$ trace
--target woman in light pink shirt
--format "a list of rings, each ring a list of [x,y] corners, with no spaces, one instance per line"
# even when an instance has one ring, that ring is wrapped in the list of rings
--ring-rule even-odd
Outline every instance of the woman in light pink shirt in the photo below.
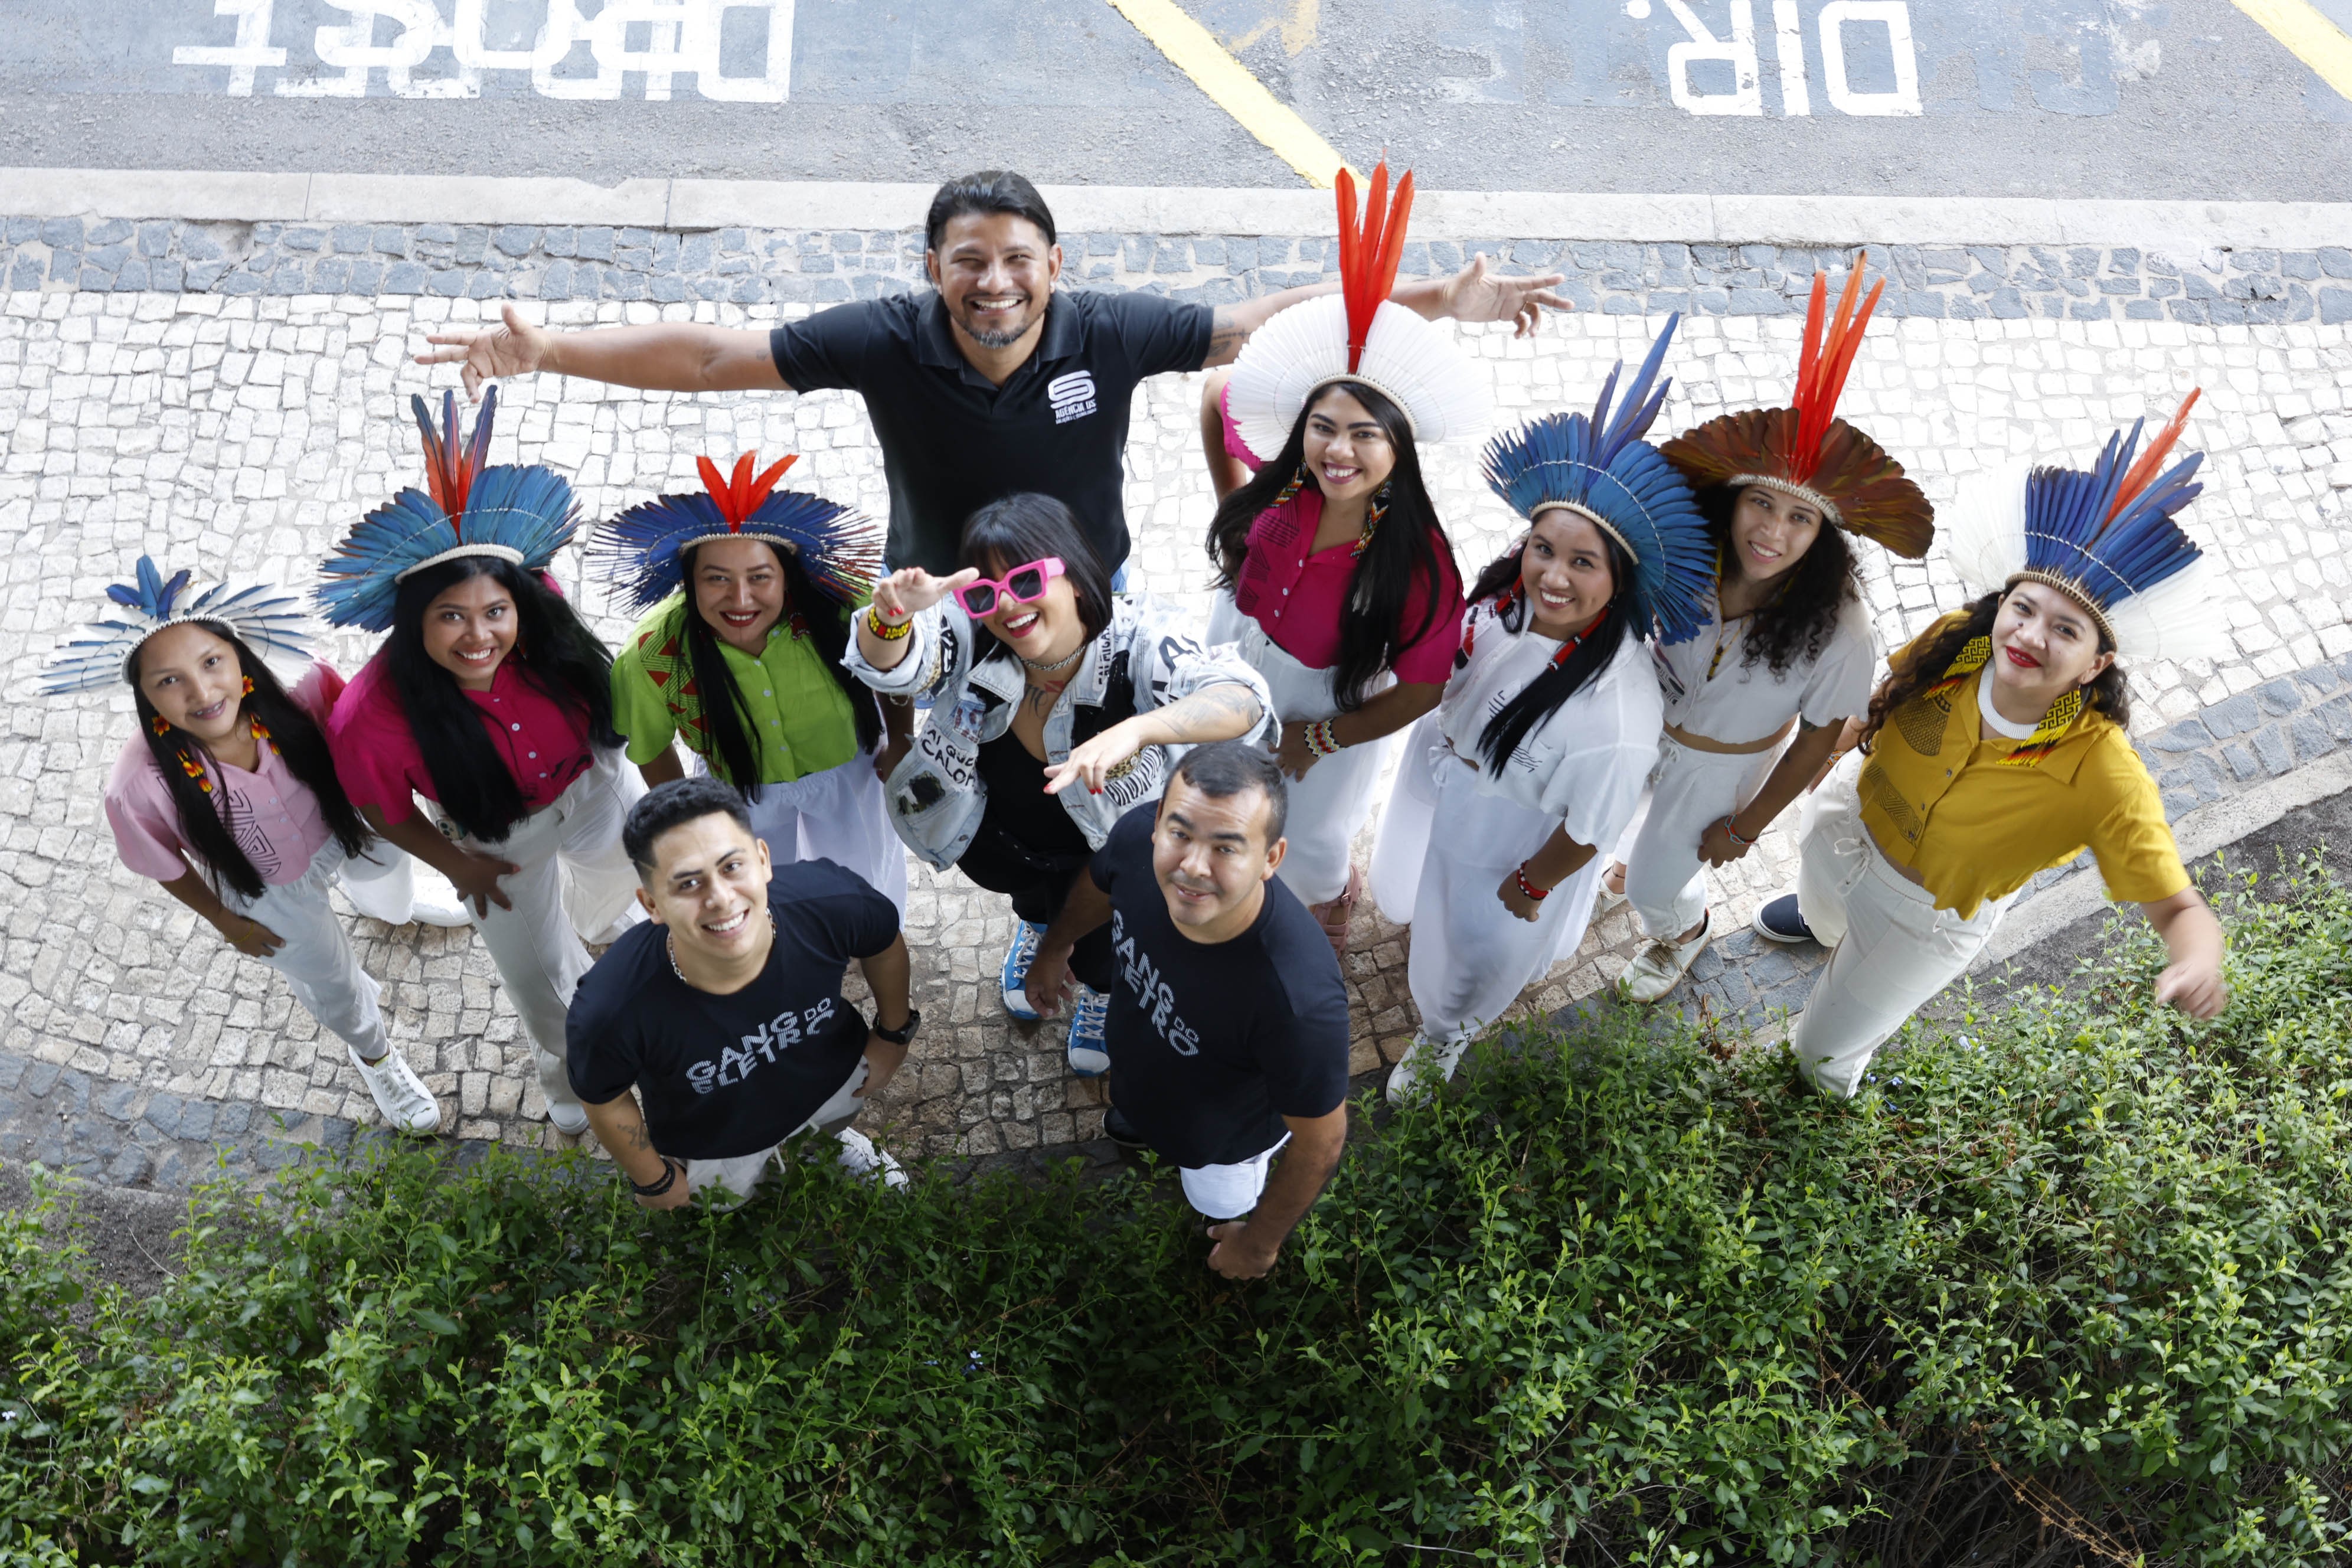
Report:
[[[100,637],[68,644],[53,665],[50,692],[94,689],[111,670],[131,688],[141,731],[125,744],[104,789],[104,811],[122,860],[212,924],[233,947],[283,973],[299,1003],[342,1041],[386,1122],[406,1132],[429,1133],[440,1124],[439,1108],[389,1038],[378,1005],[376,984],[363,972],[327,894],[339,877],[364,910],[407,906],[407,858],[372,838],[339,782],[321,726],[341,681],[331,667],[313,662],[289,692],[247,639],[289,653],[303,651],[290,600],[217,589],[183,604],[186,573],[167,581],[142,557],[137,583],[109,590],[131,616],[99,624]]]

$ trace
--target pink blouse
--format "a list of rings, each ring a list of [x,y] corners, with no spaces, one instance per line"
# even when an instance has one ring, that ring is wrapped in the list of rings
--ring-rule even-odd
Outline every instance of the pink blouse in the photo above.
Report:
[[[1342,615],[1356,563],[1352,540],[1309,555],[1323,508],[1322,495],[1308,488],[1281,506],[1264,510],[1250,527],[1247,555],[1234,590],[1235,607],[1256,621],[1275,644],[1310,668],[1328,669],[1339,659]],[[1448,551],[1440,545],[1440,614],[1397,658],[1393,670],[1400,683],[1443,685],[1450,674],[1464,615],[1463,591]],[[1408,616],[1417,615],[1421,595],[1408,598]]]
[[[283,885],[300,879],[331,835],[314,793],[293,775],[273,747],[263,742],[255,771],[249,772],[199,755],[213,786],[212,802],[266,885]],[[203,864],[183,832],[177,805],[144,740],[134,736],[123,748],[104,787],[103,808],[121,861],[132,872],[164,883],[177,880]],[[324,728],[344,681],[330,665],[315,661],[288,693],[293,701]]]
[[[373,806],[388,825],[405,821],[414,814],[412,794],[438,801],[434,784],[379,652],[353,678],[334,704],[328,734],[340,776],[354,805]],[[584,710],[557,702],[524,676],[512,656],[501,662],[487,692],[467,691],[531,812],[551,805],[593,763]]]

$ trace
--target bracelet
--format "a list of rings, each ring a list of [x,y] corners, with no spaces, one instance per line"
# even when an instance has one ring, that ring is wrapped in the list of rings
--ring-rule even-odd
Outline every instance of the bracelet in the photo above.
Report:
[[[1309,752],[1318,759],[1335,754],[1343,748],[1334,733],[1331,719],[1325,719],[1309,723],[1304,728],[1303,738]]]
[[[1513,872],[1519,892],[1532,901],[1540,902],[1549,896],[1550,889],[1537,887],[1529,881],[1526,874],[1526,862],[1522,862]]]
[[[1727,835],[1737,847],[1744,848],[1752,847],[1757,840],[1743,837],[1737,831],[1734,822],[1735,814],[1727,814],[1720,822]]]
[[[883,619],[878,611],[869,606],[866,626],[868,630],[877,637],[886,641],[898,640],[910,635],[913,618],[909,616],[907,620],[893,624]]]
[[[683,1163],[664,1154],[665,1174],[657,1183],[640,1184],[632,1180],[631,1184],[634,1194],[641,1197],[664,1195],[675,1185]]]

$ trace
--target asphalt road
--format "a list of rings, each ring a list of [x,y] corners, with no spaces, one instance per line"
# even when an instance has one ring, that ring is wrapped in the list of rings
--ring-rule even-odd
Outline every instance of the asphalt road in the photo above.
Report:
[[[1006,163],[1058,183],[1298,186],[1300,178],[1106,0],[0,0],[0,165],[445,174],[927,181],[948,170]],[[1177,0],[1268,89],[1348,158],[1366,164],[1384,149],[1435,188],[1587,191],[2352,200],[2352,103],[2228,0]],[[2334,26],[2352,35],[2352,0],[2310,0]]]

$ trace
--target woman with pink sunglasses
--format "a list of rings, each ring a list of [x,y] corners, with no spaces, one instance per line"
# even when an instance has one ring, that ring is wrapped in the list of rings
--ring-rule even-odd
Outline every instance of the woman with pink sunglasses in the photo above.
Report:
[[[845,663],[879,694],[929,699],[931,716],[886,785],[887,809],[903,842],[934,868],[956,865],[978,886],[1010,895],[1019,923],[1001,972],[1005,1009],[1024,1022],[1039,1017],[1024,993],[1029,965],[1045,929],[1119,816],[1160,795],[1172,761],[1168,749],[1233,738],[1268,739],[1275,722],[1265,680],[1229,649],[1211,653],[1175,607],[1140,594],[1114,598],[1108,574],[1063,502],[1039,494],[1015,494],[982,509],[966,522],[957,574],[943,578],[909,567],[878,581]],[[1067,1054],[1072,1069],[1088,1077],[1107,1070],[1105,996],[1081,985],[1072,1011]],[[1108,926],[1081,942],[1073,970],[1098,973],[1111,937]]]

